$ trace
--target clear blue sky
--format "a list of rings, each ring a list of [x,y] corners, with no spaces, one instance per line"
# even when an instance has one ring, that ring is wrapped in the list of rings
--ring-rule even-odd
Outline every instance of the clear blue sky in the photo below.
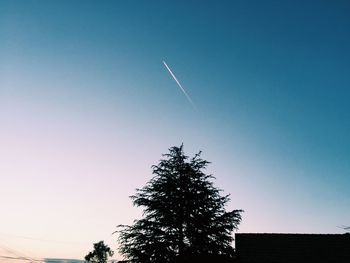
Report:
[[[241,208],[245,210],[239,232],[278,232],[343,233],[337,226],[350,223],[350,102],[350,17],[350,4],[346,1],[0,1],[0,235],[1,245],[38,257],[67,257],[82,258],[92,247],[92,243],[104,239],[115,250],[117,238],[111,235],[116,225],[130,223],[141,214],[139,209],[133,207],[128,197],[151,178],[151,165],[156,163],[170,146],[183,144],[188,155],[203,149],[203,158],[212,162],[208,170],[216,176],[216,184],[232,197],[228,209]],[[167,62],[196,105],[197,111],[193,109],[163,65],[163,59]]]

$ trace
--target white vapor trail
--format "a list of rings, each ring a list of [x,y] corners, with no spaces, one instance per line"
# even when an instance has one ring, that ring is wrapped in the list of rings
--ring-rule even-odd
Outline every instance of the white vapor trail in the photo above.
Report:
[[[162,61],[164,65],[167,69],[175,81],[178,85],[182,92],[183,92],[187,99],[195,110],[196,110],[196,108],[192,100],[189,96],[176,77],[165,61]]]

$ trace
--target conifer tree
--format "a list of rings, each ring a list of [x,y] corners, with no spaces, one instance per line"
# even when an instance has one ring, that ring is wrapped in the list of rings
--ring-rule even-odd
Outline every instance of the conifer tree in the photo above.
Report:
[[[221,190],[214,187],[212,180],[214,176],[205,174],[204,170],[209,162],[200,158],[201,152],[190,158],[184,154],[183,145],[179,147],[173,147],[169,149],[169,153],[163,155],[164,159],[160,160],[159,164],[152,166],[154,177],[142,188],[136,190],[136,194],[131,197],[134,205],[143,208],[143,218],[136,220],[132,226],[121,225],[119,231],[120,252],[132,263],[163,263],[186,262],[206,255],[210,257],[218,256],[232,259],[234,251],[232,247],[232,231],[237,228],[241,220],[241,210],[226,211],[225,206],[229,200],[229,195],[221,196]]]

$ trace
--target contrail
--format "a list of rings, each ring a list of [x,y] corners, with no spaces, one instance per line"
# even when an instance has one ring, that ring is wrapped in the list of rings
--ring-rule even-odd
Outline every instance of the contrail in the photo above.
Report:
[[[169,67],[165,61],[162,61],[165,66],[175,81],[178,85],[182,92],[183,92],[187,99],[195,110],[196,110],[196,108],[193,102],[183,87]]]

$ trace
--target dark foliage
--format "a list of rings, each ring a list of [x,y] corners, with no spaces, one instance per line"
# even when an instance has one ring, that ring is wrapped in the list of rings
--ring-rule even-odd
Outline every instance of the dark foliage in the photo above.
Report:
[[[178,147],[169,148],[169,153],[162,156],[166,157],[157,165],[152,166],[154,176],[142,189],[137,189],[137,193],[131,197],[135,206],[143,207],[143,219],[135,220],[132,226],[121,226],[119,231],[120,251],[131,263],[166,263],[197,262],[196,259],[214,257],[224,259],[233,259],[234,251],[231,245],[233,238],[231,234],[241,221],[241,210],[236,210],[229,212],[225,212],[225,205],[229,200],[228,196],[220,196],[220,190],[214,187],[212,181],[213,177],[203,172],[209,162],[200,158],[200,152],[190,159],[184,154],[182,145]]]
[[[114,253],[113,252],[107,245],[105,245],[103,241],[101,241],[99,242],[94,244],[94,249],[93,251],[88,253],[89,254],[85,256],[85,260],[86,262],[95,263],[106,263],[108,259],[109,256],[113,256]]]

